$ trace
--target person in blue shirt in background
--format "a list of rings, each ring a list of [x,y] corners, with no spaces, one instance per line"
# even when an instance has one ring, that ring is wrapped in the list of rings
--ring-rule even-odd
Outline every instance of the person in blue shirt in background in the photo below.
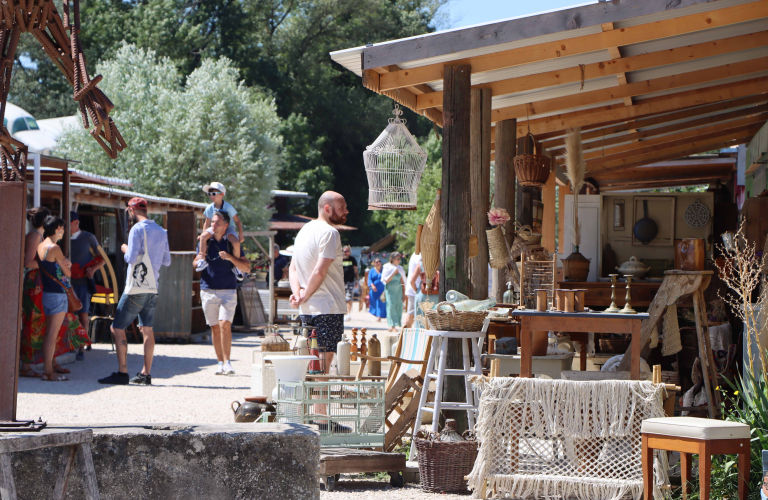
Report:
[[[167,233],[164,229],[148,218],[146,199],[136,197],[128,202],[127,212],[133,225],[129,234],[128,243],[121,246],[125,261],[133,267],[133,271],[126,274],[126,290],[118,303],[111,329],[113,334],[119,365],[119,371],[99,380],[99,383],[125,385],[129,383],[129,377],[127,371],[127,351],[128,343],[124,331],[138,316],[140,328],[144,338],[144,364],[141,372],[131,379],[130,383],[140,385],[151,385],[151,369],[155,342],[153,328],[153,318],[158,292],[150,293],[131,293],[131,289],[139,287],[145,282],[148,274],[152,273],[156,285],[159,281],[159,275],[161,266],[170,266],[171,262]],[[143,269],[144,275],[138,277],[136,271]],[[147,269],[147,258],[148,257],[151,270]],[[141,255],[143,262],[138,262]]]
[[[281,280],[286,279],[288,274],[286,270],[289,268],[290,263],[290,259],[286,256],[280,253],[280,248],[278,244],[274,244],[273,253],[274,251],[274,279],[275,283]]]

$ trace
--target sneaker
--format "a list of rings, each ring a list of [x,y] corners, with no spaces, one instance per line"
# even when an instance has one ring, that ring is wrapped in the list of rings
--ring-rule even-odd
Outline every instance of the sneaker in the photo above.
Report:
[[[197,272],[200,272],[209,266],[207,260],[203,259],[199,261],[198,262],[195,269],[196,269]]]
[[[234,266],[232,270],[235,275],[238,282],[243,282],[245,277],[244,273]]]
[[[344,318],[344,322],[352,321],[351,320],[351,315],[345,315]]]
[[[145,375],[139,372],[137,375],[130,380],[130,383],[136,385],[151,385],[151,375]]]
[[[230,361],[227,361],[223,366],[223,374],[226,375],[233,375],[236,373],[235,372],[232,367]]]
[[[98,382],[102,384],[123,385],[129,385],[129,377],[127,373],[118,372],[114,372],[109,376],[98,380]]]
[[[219,362],[216,371],[213,373],[216,375],[224,375],[224,373],[223,362]]]
[[[79,361],[84,361],[85,357],[84,356],[84,352],[80,351],[76,353],[76,360]]]

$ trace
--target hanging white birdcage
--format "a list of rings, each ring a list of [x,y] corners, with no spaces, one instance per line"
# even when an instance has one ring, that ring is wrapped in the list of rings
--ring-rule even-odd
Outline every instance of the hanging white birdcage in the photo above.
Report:
[[[393,113],[396,118],[390,118],[388,126],[366,150],[363,154],[365,167],[369,186],[369,210],[416,210],[417,198],[417,190],[428,156],[420,147],[405,125],[406,120],[401,118],[402,111],[396,103]]]

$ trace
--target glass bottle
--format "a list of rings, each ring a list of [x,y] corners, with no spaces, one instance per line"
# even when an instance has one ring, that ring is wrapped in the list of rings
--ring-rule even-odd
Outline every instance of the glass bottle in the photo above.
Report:
[[[507,290],[504,292],[503,297],[503,303],[506,304],[516,304],[515,300],[512,282],[507,282]]]
[[[440,432],[439,437],[439,441],[448,442],[462,442],[466,440],[457,432],[456,427],[456,421],[453,419],[446,419],[444,429]]]
[[[454,303],[467,300],[469,297],[454,290],[449,290],[451,291],[446,292],[446,301],[451,302],[449,303]]]
[[[496,302],[495,298],[489,298],[485,300],[475,300],[469,299],[456,302],[452,304],[456,309],[457,311],[468,312],[476,312],[483,311],[495,306],[497,302]],[[450,306],[446,305],[442,305],[442,310],[451,310]]]

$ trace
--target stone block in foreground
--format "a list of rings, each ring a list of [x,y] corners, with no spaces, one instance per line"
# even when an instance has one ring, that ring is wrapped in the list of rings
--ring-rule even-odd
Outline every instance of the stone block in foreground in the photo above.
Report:
[[[93,459],[97,475],[100,495],[103,500],[174,500],[213,499],[218,500],[319,499],[318,472],[320,448],[319,434],[308,426],[287,424],[232,424],[216,425],[176,424],[110,424],[79,426],[51,426],[56,429],[93,429]],[[58,469],[62,448],[12,454],[14,473],[19,500],[35,500],[50,498]],[[79,468],[72,471],[67,500],[84,498]]]

